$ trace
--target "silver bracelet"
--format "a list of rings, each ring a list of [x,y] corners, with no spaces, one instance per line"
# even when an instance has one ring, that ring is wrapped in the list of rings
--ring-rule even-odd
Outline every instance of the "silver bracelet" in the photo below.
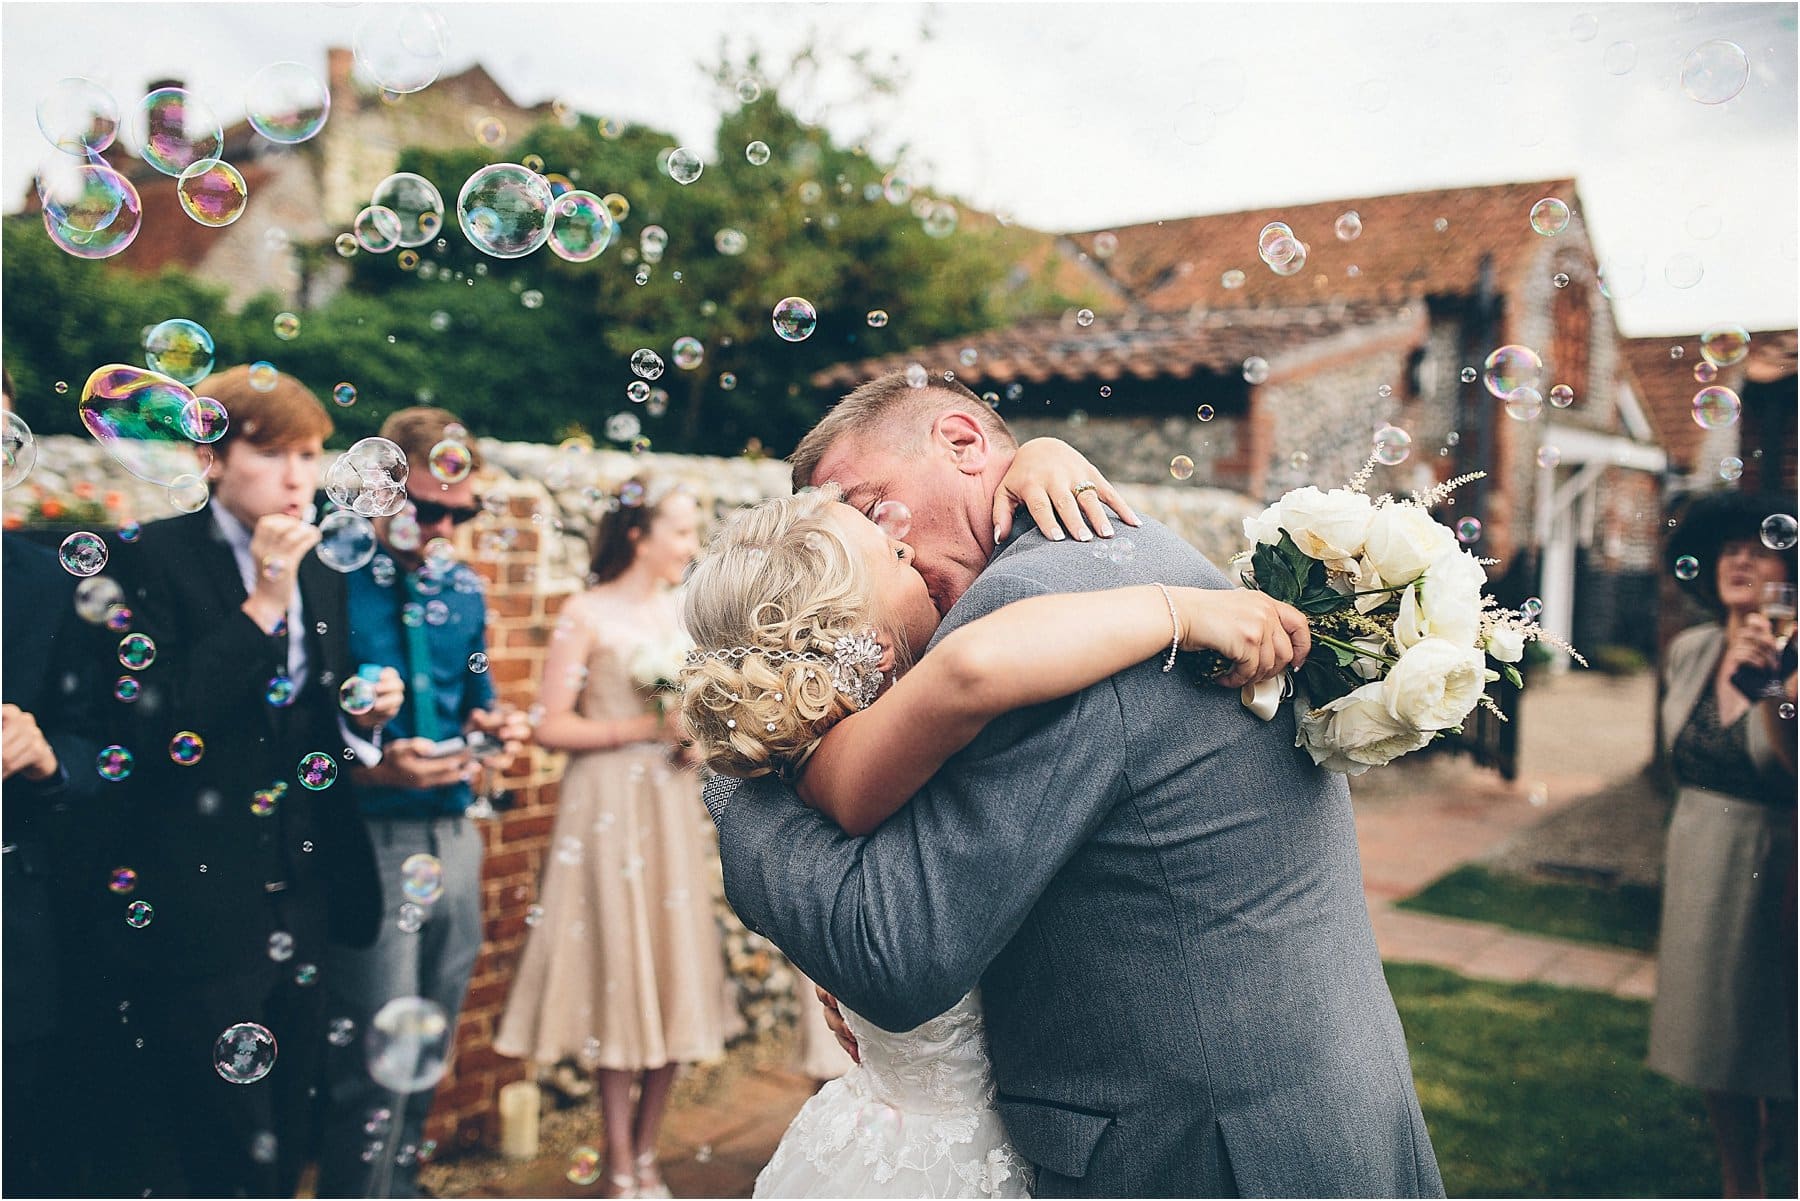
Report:
[[[1172,636],[1170,648],[1162,669],[1166,673],[1173,669],[1179,647],[1180,632],[1179,627],[1179,622],[1172,596],[1167,588],[1161,582],[1154,585],[1161,591],[1168,606],[1172,625]]]

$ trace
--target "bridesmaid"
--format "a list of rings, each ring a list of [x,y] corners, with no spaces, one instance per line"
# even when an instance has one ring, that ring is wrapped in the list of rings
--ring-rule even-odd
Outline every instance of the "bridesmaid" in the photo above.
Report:
[[[587,590],[569,600],[560,618],[546,658],[537,744],[569,753],[551,845],[540,885],[541,918],[530,932],[494,1047],[501,1055],[546,1063],[573,1056],[596,1071],[607,1154],[607,1196],[668,1197],[655,1159],[657,1135],[678,1065],[722,1056],[725,1024],[723,950],[711,906],[707,822],[694,769],[681,759],[673,705],[664,714],[649,685],[659,674],[673,680],[687,647],[676,589],[698,549],[699,508],[691,493],[632,481],[620,488],[620,504],[600,522]]]

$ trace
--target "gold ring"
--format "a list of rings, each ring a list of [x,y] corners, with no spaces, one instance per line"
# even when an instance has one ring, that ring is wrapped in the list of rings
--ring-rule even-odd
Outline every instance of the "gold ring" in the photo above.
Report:
[[[1097,486],[1093,481],[1084,480],[1077,483],[1072,490],[1072,495],[1078,496],[1085,491],[1097,491]]]

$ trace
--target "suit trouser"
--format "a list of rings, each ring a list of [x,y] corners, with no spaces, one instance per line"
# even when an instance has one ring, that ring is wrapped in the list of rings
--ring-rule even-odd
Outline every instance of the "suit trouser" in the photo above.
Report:
[[[328,1018],[349,1017],[355,1024],[355,1036],[346,1046],[329,1048],[329,1087],[323,1122],[318,1197],[415,1197],[418,1153],[436,1087],[402,1095],[370,1077],[363,1040],[373,1017],[389,1000],[415,995],[442,1006],[452,1033],[482,944],[480,833],[471,821],[459,816],[435,818],[367,818],[382,889],[382,923],[374,944],[364,950],[333,946],[327,952]],[[423,922],[414,933],[400,926],[401,905],[411,900],[402,890],[402,864],[420,852],[437,856],[442,866],[442,894],[423,906]]]

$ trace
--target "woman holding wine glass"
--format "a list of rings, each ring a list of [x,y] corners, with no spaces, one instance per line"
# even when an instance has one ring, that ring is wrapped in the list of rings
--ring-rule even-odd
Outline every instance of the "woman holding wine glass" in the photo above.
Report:
[[[1665,652],[1661,709],[1663,747],[1679,792],[1667,834],[1658,976],[1648,1059],[1651,1068],[1703,1091],[1720,1154],[1724,1196],[1764,1196],[1763,1158],[1770,1132],[1792,1130],[1796,1064],[1793,892],[1795,852],[1795,679],[1792,637],[1795,553],[1767,546],[1762,535],[1765,518],[1794,511],[1793,499],[1720,492],[1689,503],[1666,550],[1677,580],[1715,618],[1677,634]]]

